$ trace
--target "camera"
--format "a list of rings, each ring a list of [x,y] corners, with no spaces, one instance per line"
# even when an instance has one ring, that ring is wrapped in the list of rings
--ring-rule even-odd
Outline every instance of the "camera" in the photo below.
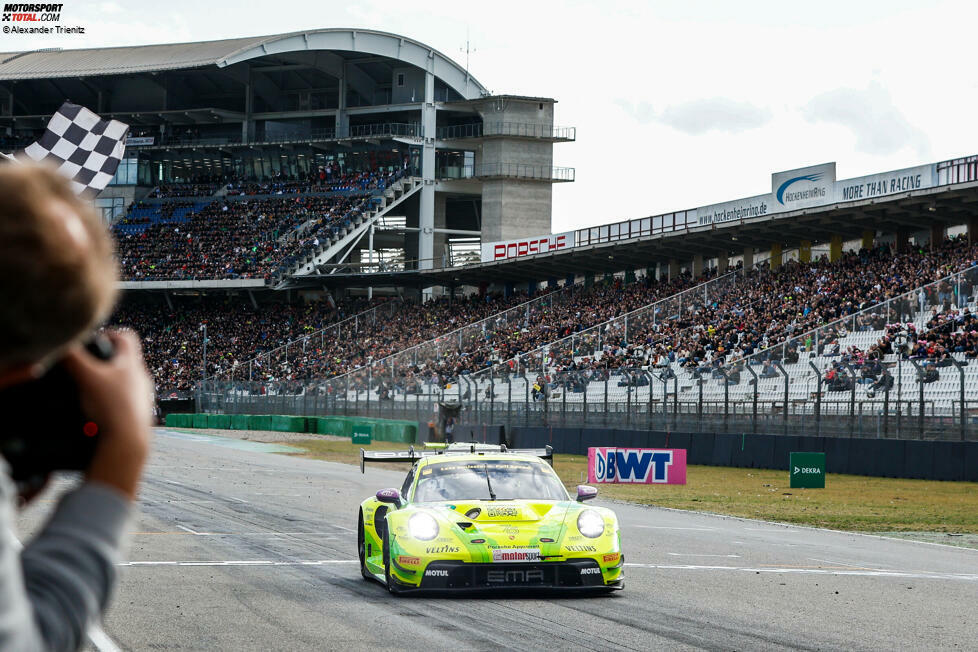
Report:
[[[0,428],[0,452],[11,467],[11,476],[23,493],[25,488],[41,486],[52,471],[85,469],[90,465],[98,441],[98,424],[86,418],[80,402],[80,395],[76,382],[63,363],[58,361],[41,378],[0,390],[0,414],[4,424]],[[86,350],[99,359],[108,360],[114,355],[111,341],[103,335],[96,334],[85,345]]]

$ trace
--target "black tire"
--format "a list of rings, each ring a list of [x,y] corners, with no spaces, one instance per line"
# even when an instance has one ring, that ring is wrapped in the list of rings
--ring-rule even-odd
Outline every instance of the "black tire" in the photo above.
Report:
[[[387,590],[394,595],[396,592],[390,573],[390,549],[389,540],[386,531],[383,535],[383,560]]]
[[[366,580],[371,580],[375,578],[368,572],[365,562],[366,553],[365,546],[365,538],[363,518],[363,514],[360,510],[358,521],[357,539],[358,541],[358,553],[361,575]]]

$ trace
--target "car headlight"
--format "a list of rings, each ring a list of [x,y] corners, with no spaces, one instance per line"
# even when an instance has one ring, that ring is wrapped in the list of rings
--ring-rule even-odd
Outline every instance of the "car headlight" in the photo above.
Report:
[[[592,509],[585,509],[579,515],[577,521],[577,525],[581,534],[589,538],[595,538],[601,535],[604,531],[605,526],[603,517],[596,511]]]
[[[437,536],[439,529],[436,520],[431,516],[425,513],[417,513],[410,517],[408,525],[411,536],[420,540],[432,540]]]

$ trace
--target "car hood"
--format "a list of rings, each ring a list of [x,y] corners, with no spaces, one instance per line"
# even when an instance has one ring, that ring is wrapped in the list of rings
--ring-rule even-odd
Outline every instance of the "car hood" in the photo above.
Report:
[[[480,527],[490,526],[494,524],[513,524],[538,522],[544,520],[562,520],[570,501],[527,501],[523,500],[507,501],[503,500],[491,501],[477,500],[426,504],[442,517],[454,522],[461,521],[470,522]]]
[[[481,540],[497,548],[524,547],[530,545],[538,546],[542,540],[560,541],[564,530],[565,517],[569,509],[573,509],[576,503],[568,501],[460,501],[424,505],[464,541]]]

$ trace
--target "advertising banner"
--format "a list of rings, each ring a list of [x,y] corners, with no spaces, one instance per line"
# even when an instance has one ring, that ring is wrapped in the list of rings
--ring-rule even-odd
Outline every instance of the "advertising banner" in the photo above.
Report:
[[[524,256],[561,250],[575,246],[574,231],[555,234],[536,236],[516,240],[481,243],[481,262],[488,262],[511,259]]]
[[[790,475],[789,473],[790,488],[825,488],[826,454],[821,452],[790,452],[789,459]]]
[[[775,207],[773,212],[781,212],[833,203],[835,199],[836,173],[836,166],[834,162],[787,171],[772,173],[772,198]]]
[[[936,165],[925,165],[851,179],[837,182],[837,195],[836,200],[840,202],[870,199],[883,196],[933,187],[936,183]]]
[[[126,139],[125,146],[150,146],[154,144],[154,137],[133,137],[131,136]]]
[[[588,452],[588,483],[678,484],[686,485],[686,449],[623,448],[607,447],[589,447]]]
[[[727,222],[764,216],[772,212],[771,195],[767,194],[698,208],[696,208],[697,225],[721,224]]]

